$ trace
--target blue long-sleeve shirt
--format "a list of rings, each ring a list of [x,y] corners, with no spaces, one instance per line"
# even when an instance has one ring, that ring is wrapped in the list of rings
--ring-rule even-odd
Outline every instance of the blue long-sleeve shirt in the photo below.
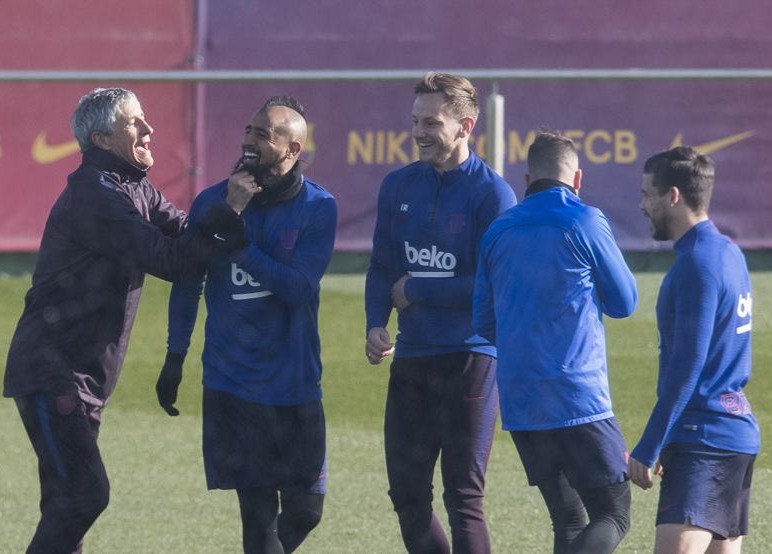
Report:
[[[206,276],[204,292],[207,310],[203,356],[203,386],[233,394],[254,402],[271,405],[295,405],[318,400],[321,396],[321,365],[318,317],[320,282],[333,251],[337,213],[335,200],[330,193],[307,178],[299,193],[291,199],[268,207],[251,202],[242,213],[249,245],[236,253],[215,258],[199,271],[174,284],[170,298],[168,350],[186,355],[194,325],[203,281]],[[203,191],[195,200],[191,210],[190,227],[194,229],[200,217],[212,204],[224,201],[227,194],[227,179]]]
[[[663,447],[671,443],[689,443],[748,454],[757,454],[760,444],[759,428],[743,390],[751,375],[751,341],[752,307],[751,284],[744,256],[738,247],[706,220],[696,225],[675,243],[676,260],[664,279],[660,289],[656,308],[660,346],[657,400],[641,439],[631,454],[633,458],[650,467],[654,465]]]
[[[395,357],[416,357],[463,351],[471,351],[495,355],[495,348],[486,340],[474,334],[471,325],[471,303],[478,245],[483,233],[497,216],[517,202],[512,188],[476,155],[472,154],[459,167],[441,174],[428,163],[416,162],[387,175],[380,188],[372,255],[366,282],[366,304],[367,330],[387,325],[392,308],[391,286],[406,273],[411,276],[405,287],[405,293],[411,305],[399,314]]]
[[[476,331],[496,344],[498,349],[497,375],[503,427],[508,430],[538,430],[569,427],[613,417],[608,383],[603,314],[617,318],[629,316],[637,304],[636,283],[617,246],[607,220],[597,208],[586,205],[568,188],[553,181],[554,186],[540,192],[528,194],[520,204],[506,212],[490,226],[482,241],[474,294],[473,324]]]

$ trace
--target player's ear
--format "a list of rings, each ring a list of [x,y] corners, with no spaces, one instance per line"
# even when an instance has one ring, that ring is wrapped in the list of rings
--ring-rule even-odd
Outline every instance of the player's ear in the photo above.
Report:
[[[459,138],[466,138],[470,136],[474,128],[476,121],[473,117],[469,116],[463,117],[460,121],[461,129],[458,134]]]
[[[298,157],[302,150],[302,144],[298,141],[290,141],[287,152],[289,158],[293,159]]]
[[[672,207],[679,203],[681,194],[679,188],[675,186],[671,186],[668,193],[669,193],[670,206]]]
[[[576,193],[578,194],[580,189],[581,189],[582,183],[582,171],[580,168],[575,171],[573,179],[573,187]]]
[[[98,131],[94,131],[90,137],[93,144],[98,147],[105,150],[110,150],[111,144],[110,136]]]

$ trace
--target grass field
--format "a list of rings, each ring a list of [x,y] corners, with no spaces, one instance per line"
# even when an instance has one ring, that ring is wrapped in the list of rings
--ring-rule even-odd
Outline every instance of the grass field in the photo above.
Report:
[[[149,278],[118,390],[104,415],[100,443],[112,486],[111,504],[87,536],[86,550],[92,554],[240,553],[240,525],[235,496],[229,491],[206,492],[200,450],[200,366],[197,362],[202,336],[199,324],[180,395],[181,416],[171,419],[157,405],[153,386],[164,355],[168,285]],[[323,521],[299,551],[307,553],[402,553],[396,518],[387,497],[381,428],[388,366],[371,367],[362,356],[364,336],[363,279],[362,275],[329,275],[324,279],[321,314],[325,401],[328,423],[329,489]],[[653,306],[662,273],[639,273],[640,306],[632,318],[620,321],[606,320],[614,407],[630,445],[637,441],[654,400],[656,373],[656,335]],[[547,513],[537,491],[528,487],[513,446],[507,434],[498,432],[489,468],[486,507],[495,553],[551,553],[551,534]],[[0,399],[0,554],[23,552],[37,521],[38,486],[35,459],[12,401]],[[755,272],[754,280],[754,377],[747,391],[764,431],[770,429],[772,384],[772,272]],[[745,543],[745,553],[772,553],[772,529],[767,524],[772,506],[772,458],[764,449],[756,462],[750,534]],[[633,490],[633,527],[617,551],[627,553],[652,551],[656,489],[646,492]],[[18,318],[29,278],[0,278],[0,361],[3,367],[10,338]]]

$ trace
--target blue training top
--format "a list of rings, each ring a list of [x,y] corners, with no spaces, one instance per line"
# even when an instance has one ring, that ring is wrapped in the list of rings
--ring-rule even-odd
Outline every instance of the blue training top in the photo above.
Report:
[[[539,180],[549,188],[540,192],[528,193],[524,200],[493,223],[483,238],[474,295],[473,323],[476,331],[497,344],[499,357],[497,371],[503,429],[513,431],[527,431],[563,428],[613,417],[608,381],[603,314],[616,318],[627,317],[634,311],[637,301],[636,281],[624,260],[605,217],[597,208],[585,205],[573,191],[557,181]]]
[[[411,274],[404,290],[411,305],[399,315],[395,357],[415,357],[467,351],[496,355],[495,348],[487,341],[473,332],[471,324],[471,303],[478,245],[483,233],[499,214],[516,203],[514,192],[508,184],[475,154],[471,154],[459,167],[441,174],[426,162],[416,162],[387,175],[380,188],[372,255],[366,283],[366,304],[367,330],[387,325],[392,308],[391,287],[402,275]]]
[[[751,376],[751,329],[752,307],[751,284],[744,256],[738,247],[709,221],[703,221],[692,228],[675,243],[676,260],[662,282],[656,308],[660,346],[657,394],[658,398],[641,439],[631,454],[633,458],[650,467],[656,462],[663,447],[671,443],[688,443],[748,454],[756,454],[760,446],[759,428],[743,389]]]
[[[232,255],[216,257],[198,273],[173,284],[169,309],[169,351],[186,355],[194,325],[203,281],[206,276],[205,295],[207,314],[203,355],[203,384],[208,388],[227,392],[254,402],[271,405],[297,405],[320,399],[322,370],[318,326],[320,281],[332,255],[337,217],[337,209],[334,196],[305,177],[300,191],[293,198],[274,205],[262,206],[253,201],[241,213],[250,245]],[[201,192],[191,208],[190,225],[192,229],[211,205],[225,200],[227,193],[227,179]]]

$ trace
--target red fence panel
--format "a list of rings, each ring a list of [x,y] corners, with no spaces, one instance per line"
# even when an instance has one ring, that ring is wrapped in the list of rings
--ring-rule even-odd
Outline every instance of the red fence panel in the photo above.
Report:
[[[193,147],[193,84],[71,83],[20,83],[0,82],[0,251],[33,251],[37,249],[49,209],[66,182],[66,176],[79,164],[79,154],[69,126],[69,118],[81,95],[97,86],[126,86],[137,93],[155,133],[151,139],[156,165],[150,172],[151,180],[171,199],[183,205],[189,204],[193,192],[192,171]],[[129,5],[118,0],[107,0],[85,4],[27,0],[10,2],[14,7],[3,5],[0,21],[0,68],[10,70],[150,70],[189,68],[194,48],[194,16],[192,0],[171,0],[164,2],[137,0]]]

